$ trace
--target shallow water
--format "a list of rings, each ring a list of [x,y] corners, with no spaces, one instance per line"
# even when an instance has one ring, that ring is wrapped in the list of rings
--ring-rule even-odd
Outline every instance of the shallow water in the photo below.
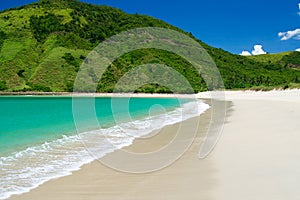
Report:
[[[109,153],[131,144],[135,138],[148,134],[152,131],[163,127],[167,125],[176,123],[195,116],[199,115],[207,109],[208,105],[200,102],[185,99],[165,98],[91,98],[76,97],[74,100],[70,97],[0,97],[0,199],[4,199],[14,194],[24,193],[53,178],[64,176],[70,174],[73,170],[78,170],[81,166]],[[89,146],[90,150],[94,152],[98,152],[97,155],[90,155],[89,150],[84,147]],[[83,141],[90,144],[85,145]]]

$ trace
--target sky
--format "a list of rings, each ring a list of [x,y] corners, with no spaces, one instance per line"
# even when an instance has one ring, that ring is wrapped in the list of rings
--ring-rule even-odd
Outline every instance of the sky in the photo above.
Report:
[[[266,53],[275,53],[296,50],[300,50],[300,0],[277,1],[271,0],[253,0],[249,1],[237,0],[177,0],[80,0],[86,2],[101,5],[107,5],[115,7],[129,13],[134,13],[149,15],[160,19],[191,33],[199,39],[208,44],[215,47],[220,48],[235,54],[254,55]],[[0,10],[26,4],[35,0],[1,0]]]

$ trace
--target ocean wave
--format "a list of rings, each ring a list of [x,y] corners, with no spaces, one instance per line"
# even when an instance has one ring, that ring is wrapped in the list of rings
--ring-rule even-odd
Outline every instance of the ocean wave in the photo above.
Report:
[[[116,150],[131,145],[136,138],[145,136],[156,130],[163,128],[165,126],[177,123],[199,115],[207,110],[209,106],[199,101],[194,101],[182,105],[181,107],[169,112],[144,118],[144,119],[119,124],[109,128],[85,132],[76,135],[66,136],[51,142],[47,142],[41,145],[27,148],[26,150],[14,153],[9,156],[0,158],[0,199],[6,199],[13,195],[27,192],[52,179],[69,175],[74,171],[79,170],[82,165],[87,164]]]

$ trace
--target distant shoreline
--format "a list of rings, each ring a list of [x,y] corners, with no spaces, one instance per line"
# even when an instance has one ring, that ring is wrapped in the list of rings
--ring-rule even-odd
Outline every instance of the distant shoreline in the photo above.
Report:
[[[74,93],[64,92],[0,92],[0,96],[23,96],[34,95],[41,96],[39,95],[48,96],[53,96],[70,95]]]
[[[206,98],[209,97],[206,95],[210,94],[222,92],[245,93],[255,93],[259,92],[264,93],[270,93],[278,91],[300,91],[300,89],[295,88],[293,89],[285,89],[287,90],[279,89],[274,89],[269,91],[257,90],[253,90],[249,89],[245,90],[235,90],[213,91],[201,92],[194,94],[174,94],[152,93],[89,93],[67,92],[0,92],[0,97],[3,96],[56,96],[77,97],[125,97],[158,98],[201,98],[204,93]]]
[[[58,92],[0,92],[0,97],[3,96],[56,96],[77,97],[130,97],[151,98],[196,98],[196,94],[167,94],[155,93],[151,94],[145,93],[88,93]]]

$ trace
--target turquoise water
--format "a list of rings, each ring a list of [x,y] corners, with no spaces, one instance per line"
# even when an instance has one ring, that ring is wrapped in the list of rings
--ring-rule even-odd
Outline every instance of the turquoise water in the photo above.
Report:
[[[0,156],[14,151],[18,151],[34,145],[59,138],[63,135],[69,135],[76,134],[76,129],[73,116],[72,107],[72,97],[0,97],[0,145]],[[85,114],[86,107],[95,101],[95,108],[98,121],[101,127],[109,127],[115,125],[115,118],[125,122],[130,120],[127,114],[128,107],[131,117],[135,120],[147,116],[150,108],[158,104],[162,106],[167,110],[171,110],[181,105],[177,99],[135,98],[113,98],[113,102],[111,98],[76,98],[77,108],[81,114],[77,120],[86,125],[85,128],[89,130],[98,128],[97,124],[93,123],[94,119],[89,113]],[[111,110],[112,102],[115,113]]]
[[[165,126],[179,122],[199,115],[210,107],[202,102],[189,99],[163,98],[97,98],[77,97],[73,99],[69,97],[35,97],[15,96],[13,97],[0,97],[0,199],[5,199],[13,195],[27,192],[52,179],[68,175],[82,166],[118,149],[131,145],[136,138],[141,137]]]

